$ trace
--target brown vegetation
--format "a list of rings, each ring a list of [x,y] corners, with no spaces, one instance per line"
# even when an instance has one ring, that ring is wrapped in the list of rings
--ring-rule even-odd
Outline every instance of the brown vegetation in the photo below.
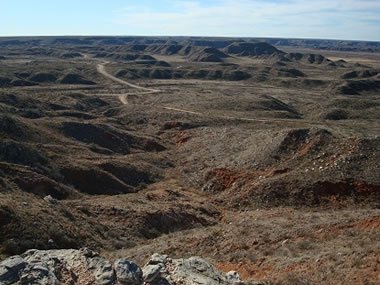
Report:
[[[327,51],[283,51],[267,43],[226,40],[181,39],[174,41],[137,39],[126,44],[123,38],[94,39],[78,38],[49,39],[48,45],[24,46],[23,39],[13,43],[0,40],[4,57],[0,63],[0,252],[2,257],[32,248],[76,248],[87,246],[101,250],[106,255],[113,257],[127,256],[140,262],[154,252],[166,253],[174,257],[201,255],[215,262],[222,271],[238,270],[244,279],[260,280],[274,284],[373,284],[378,283],[380,174],[378,164],[380,158],[378,74],[375,55],[356,54],[366,59],[366,66],[356,64],[342,52],[330,60]],[[101,63],[106,73],[96,71]]]

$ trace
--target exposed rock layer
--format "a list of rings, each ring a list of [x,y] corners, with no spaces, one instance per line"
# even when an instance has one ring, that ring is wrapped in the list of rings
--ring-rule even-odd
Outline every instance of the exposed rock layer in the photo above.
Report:
[[[192,257],[188,259],[171,259],[164,255],[154,254],[143,268],[125,258],[119,259],[112,263],[91,250],[85,248],[80,250],[52,250],[48,251],[30,250],[20,256],[14,256],[7,259],[0,263],[0,284],[8,285],[15,284],[25,285],[30,284],[40,285],[65,284],[74,284],[85,285],[93,284],[104,285],[123,284],[128,285],[153,284],[181,284],[185,285],[198,284],[210,285],[209,284],[231,285],[243,284],[237,272],[221,273],[205,260],[199,257]]]

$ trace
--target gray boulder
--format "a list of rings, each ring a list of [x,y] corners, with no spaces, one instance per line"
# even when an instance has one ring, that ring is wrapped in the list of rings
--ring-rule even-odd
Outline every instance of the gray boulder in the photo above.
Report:
[[[167,279],[171,282],[175,284],[179,283],[185,285],[190,285],[194,284],[203,285],[213,285],[217,284],[222,285],[229,285],[230,283],[226,280],[225,275],[217,270],[209,263],[205,260],[199,257],[192,257],[188,259],[178,259],[172,261],[172,265],[168,266],[169,268],[173,268],[169,273]]]
[[[142,282],[142,276],[143,274],[141,268],[136,264],[124,258],[116,261],[115,260],[114,267],[116,273],[117,281],[117,282],[122,285],[140,285]]]

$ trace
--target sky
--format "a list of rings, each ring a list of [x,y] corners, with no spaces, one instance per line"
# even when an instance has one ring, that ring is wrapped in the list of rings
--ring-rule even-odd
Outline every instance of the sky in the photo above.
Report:
[[[380,0],[208,0],[204,1],[170,0],[156,0],[152,1],[142,0],[135,1],[125,0],[63,0],[0,0],[0,36],[89,35],[103,35],[188,36],[264,37],[302,38],[365,40],[380,41]]]

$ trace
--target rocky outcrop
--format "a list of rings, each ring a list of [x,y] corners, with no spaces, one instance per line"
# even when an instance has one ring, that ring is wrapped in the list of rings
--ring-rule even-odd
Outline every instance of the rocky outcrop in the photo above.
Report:
[[[218,284],[221,285],[234,285],[245,284],[241,281],[238,272],[222,273],[205,260],[199,257],[192,257],[188,259],[172,259],[165,255],[154,254],[143,268],[141,268],[133,262],[125,258],[119,259],[113,263],[90,250],[86,248],[79,250],[51,250],[47,251],[37,250],[30,250],[19,256],[14,256],[7,259],[0,263],[0,284],[5,285],[25,285],[29,284],[40,285],[70,284],[87,285],[93,284],[102,285],[142,285],[144,284],[155,285],[163,284],[170,285],[180,284],[185,285],[201,284],[208,285]]]
[[[205,260],[199,257],[192,257],[188,259],[179,259],[170,261],[167,263],[168,267],[167,277],[166,278],[169,282],[169,284],[182,284],[186,285],[199,284],[218,284],[222,285],[226,284],[232,284],[236,285],[241,284],[245,284],[238,278],[230,278],[232,274],[230,272],[226,275],[222,274],[218,271],[210,264]]]

